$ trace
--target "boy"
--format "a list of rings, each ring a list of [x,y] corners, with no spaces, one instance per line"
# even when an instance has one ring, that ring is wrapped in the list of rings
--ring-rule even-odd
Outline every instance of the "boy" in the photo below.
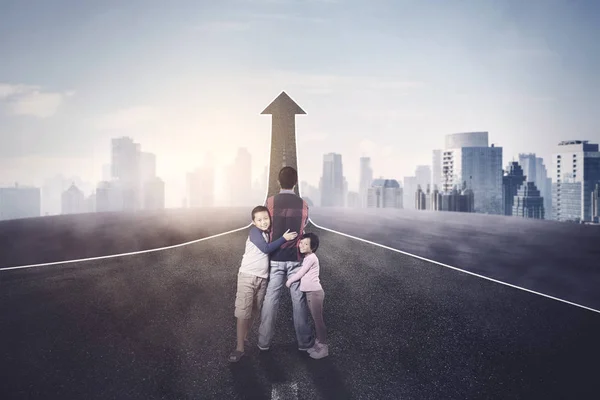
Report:
[[[263,206],[256,206],[251,213],[253,225],[250,230],[238,275],[237,290],[235,304],[235,316],[237,320],[237,348],[229,355],[229,362],[238,362],[244,354],[245,341],[255,316],[259,315],[266,289],[269,272],[269,258],[268,254],[279,248],[282,244],[297,237],[297,233],[286,231],[283,236],[268,244],[268,231],[271,223],[270,216],[267,208]]]

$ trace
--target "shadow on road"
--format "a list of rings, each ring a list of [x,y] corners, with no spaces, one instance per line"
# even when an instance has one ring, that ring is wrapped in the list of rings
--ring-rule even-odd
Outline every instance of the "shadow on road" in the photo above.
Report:
[[[353,398],[347,389],[341,375],[335,365],[335,360],[330,356],[324,359],[316,360],[306,356],[307,357],[302,357],[303,363],[310,375],[315,386],[324,399],[349,399]]]

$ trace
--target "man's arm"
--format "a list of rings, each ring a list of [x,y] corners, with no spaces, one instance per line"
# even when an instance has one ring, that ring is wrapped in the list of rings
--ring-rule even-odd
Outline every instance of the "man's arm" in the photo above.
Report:
[[[262,252],[266,254],[269,254],[281,246],[286,240],[283,236],[275,241],[268,243],[265,240],[260,230],[256,227],[252,227],[249,234],[250,241]]]

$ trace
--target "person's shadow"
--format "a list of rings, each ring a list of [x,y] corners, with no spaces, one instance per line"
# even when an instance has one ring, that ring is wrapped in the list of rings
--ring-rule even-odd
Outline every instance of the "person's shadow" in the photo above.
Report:
[[[230,363],[230,369],[233,380],[234,390],[239,397],[243,399],[271,399],[271,394],[268,388],[269,386],[260,382],[254,362],[246,354],[238,363]]]
[[[314,384],[317,389],[325,399],[352,399],[351,393],[346,388],[344,382],[336,368],[330,356],[317,360],[313,359],[308,356],[303,356],[302,361],[306,369],[310,374]]]

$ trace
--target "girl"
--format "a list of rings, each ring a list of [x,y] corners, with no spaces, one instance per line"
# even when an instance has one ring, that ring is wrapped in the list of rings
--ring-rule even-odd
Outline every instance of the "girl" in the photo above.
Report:
[[[324,292],[320,283],[319,276],[319,261],[315,253],[319,246],[319,240],[317,235],[313,233],[306,233],[302,237],[299,243],[299,250],[305,256],[302,265],[298,271],[290,276],[285,285],[289,288],[292,283],[300,280],[300,290],[306,293],[307,302],[315,324],[316,334],[317,338],[313,347],[307,351],[313,359],[319,359],[328,356],[328,347],[326,337],[326,329],[323,318],[323,312]]]

